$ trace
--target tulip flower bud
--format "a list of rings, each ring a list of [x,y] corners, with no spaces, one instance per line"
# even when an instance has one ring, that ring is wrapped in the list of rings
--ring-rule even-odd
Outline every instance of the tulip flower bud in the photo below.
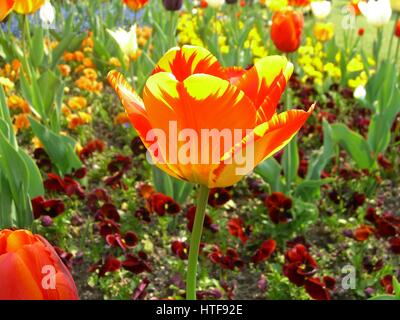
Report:
[[[163,4],[166,10],[169,11],[178,11],[182,8],[183,2],[183,0],[163,0]]]
[[[282,51],[287,53],[296,51],[300,45],[301,41],[301,36],[304,24],[304,20],[302,14],[295,11],[288,10],[286,11],[279,11],[274,14],[272,19],[271,32],[271,37],[273,42],[278,50]]]

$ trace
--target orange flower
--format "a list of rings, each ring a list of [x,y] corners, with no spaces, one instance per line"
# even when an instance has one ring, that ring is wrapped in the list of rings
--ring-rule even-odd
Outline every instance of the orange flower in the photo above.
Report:
[[[246,71],[242,69],[238,80],[238,71],[232,72],[222,67],[214,56],[203,47],[185,46],[181,48],[172,48],[161,59],[146,83],[143,92],[143,101],[117,71],[109,72],[108,80],[119,96],[133,125],[159,168],[176,178],[200,184],[209,188],[230,186],[237,182],[263,160],[283,148],[297,132],[309,117],[313,107],[307,112],[300,110],[291,110],[276,115],[276,107],[293,70],[293,65],[283,56],[271,56],[258,60],[252,68]],[[177,148],[172,147],[172,142],[164,145],[156,139],[157,147],[154,151],[154,139],[147,135],[157,129],[169,137],[171,122],[175,122],[179,131],[187,129],[194,131],[199,140],[190,155],[204,155],[213,160],[217,158],[215,163],[170,161],[177,149],[181,149],[185,142],[178,142]],[[202,136],[202,132],[207,129],[227,132],[228,134],[238,136],[239,141],[234,146],[223,144],[223,148],[213,148],[208,139]],[[238,167],[243,168],[236,159],[240,152],[247,160],[245,172],[239,172]],[[235,74],[234,85],[230,80],[228,74]]]
[[[125,124],[129,123],[129,118],[127,114],[125,113],[127,112],[120,112],[122,113],[118,113],[117,116],[114,117],[114,122],[117,124]]]
[[[358,5],[360,1],[361,0],[351,0],[349,5],[351,10],[353,11],[356,16],[361,15],[361,12],[358,6]]]
[[[10,95],[7,100],[7,104],[10,109],[14,109],[18,108],[23,112],[28,113],[30,112],[30,108],[28,103],[22,98],[16,95]]]
[[[81,96],[77,96],[69,99],[67,105],[73,110],[79,110],[83,109],[87,106],[87,102],[86,98],[85,98]]]
[[[400,19],[398,19],[395,25],[394,35],[399,38],[400,38]]]
[[[287,53],[296,51],[300,45],[301,41],[301,36],[304,24],[304,20],[302,14],[291,10],[276,12],[273,16],[272,20],[271,33],[271,37],[273,42],[277,49],[283,52]]]
[[[69,65],[65,64],[61,64],[59,65],[58,66],[58,67],[61,73],[64,77],[66,77],[70,74],[71,70],[71,67]]]
[[[135,11],[139,10],[143,7],[148,3],[148,0],[123,0],[124,4],[128,6],[130,9]]]
[[[33,13],[39,9],[45,2],[45,0],[15,0],[15,4],[13,10],[20,14],[29,14]]]
[[[52,246],[44,238],[39,235],[35,235],[26,230],[19,230],[13,231],[5,229],[0,231],[0,300],[75,300],[79,299],[76,287],[72,277]]]
[[[14,129],[17,133],[20,129],[27,129],[30,127],[30,123],[26,113],[22,113],[21,114],[15,115],[14,118]]]
[[[4,0],[0,1],[0,21],[4,20],[7,16],[12,10],[15,3],[15,0]]]
[[[309,5],[311,1],[309,0],[289,0],[288,3],[289,5],[294,6],[300,7],[304,7]]]

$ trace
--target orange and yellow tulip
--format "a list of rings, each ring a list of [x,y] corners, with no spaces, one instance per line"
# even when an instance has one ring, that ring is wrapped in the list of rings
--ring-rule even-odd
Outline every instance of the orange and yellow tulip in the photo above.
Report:
[[[272,40],[277,49],[283,52],[288,53],[296,51],[299,47],[301,43],[301,36],[304,24],[304,19],[302,14],[298,12],[290,10],[284,11],[279,11],[274,14],[272,19],[272,23],[270,32]]]
[[[124,4],[128,6],[130,9],[135,11],[139,10],[145,6],[148,2],[148,0],[123,0]]]
[[[20,14],[30,14],[35,12],[36,11],[44,4],[46,0],[1,0],[0,3],[0,21],[1,21],[6,18],[8,14],[12,11],[14,11]]]
[[[57,254],[53,247],[44,238],[39,235],[35,235],[27,230],[10,230],[6,229],[0,231],[0,300],[74,300],[79,299],[76,287],[70,273]]]
[[[263,160],[283,148],[304,124],[312,110],[312,106],[308,111],[292,110],[277,114],[276,108],[285,87],[293,71],[293,66],[284,56],[271,56],[258,60],[253,67],[246,71],[240,68],[223,68],[214,56],[204,48],[184,45],[182,48],[172,48],[161,58],[152,74],[148,79],[144,87],[142,100],[118,72],[112,70],[108,76],[108,80],[117,93],[133,125],[159,168],[174,177],[202,185],[209,188],[230,186],[237,182]],[[208,155],[208,159],[214,159],[216,153],[219,161],[215,163],[173,163],[168,160],[175,151],[168,146],[159,145],[157,150],[152,150],[151,145],[154,141],[148,138],[148,133],[153,129],[162,130],[169,138],[171,121],[177,123],[178,131],[189,128],[200,138],[194,153]],[[201,134],[202,129],[228,131],[233,135],[236,130],[241,131],[240,142],[231,147],[215,149],[202,139]],[[239,174],[237,168],[241,166],[233,157],[240,152],[249,155],[252,148],[251,168],[246,172]],[[185,142],[178,142],[178,150]]]
[[[12,10],[14,6],[15,2],[15,0],[4,0],[0,1],[0,21],[4,20]]]

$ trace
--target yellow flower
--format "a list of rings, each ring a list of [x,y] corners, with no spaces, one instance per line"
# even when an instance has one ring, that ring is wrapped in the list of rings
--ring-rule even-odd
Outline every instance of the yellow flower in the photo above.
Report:
[[[83,109],[87,106],[87,102],[86,98],[85,98],[81,96],[77,96],[69,99],[67,105],[73,110],[79,110]]]
[[[319,41],[325,42],[329,40],[333,37],[334,33],[334,27],[333,23],[327,23],[319,22],[314,25],[313,31],[315,38]]]
[[[12,89],[14,88],[14,83],[8,78],[4,77],[0,77],[0,85],[7,88]]]

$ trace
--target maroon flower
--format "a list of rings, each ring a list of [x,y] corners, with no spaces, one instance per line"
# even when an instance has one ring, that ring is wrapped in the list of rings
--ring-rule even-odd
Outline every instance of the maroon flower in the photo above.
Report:
[[[134,156],[139,156],[140,154],[144,154],[146,153],[146,149],[142,141],[139,136],[137,136],[131,140],[130,147]]]
[[[133,255],[129,253],[125,255],[125,259],[122,263],[122,267],[127,270],[135,274],[139,274],[145,272],[151,272],[151,269],[146,260],[144,255],[136,256]]]
[[[100,203],[106,203],[111,202],[111,200],[106,190],[102,188],[96,188],[87,195],[87,205],[90,211],[93,213],[97,212],[100,207]]]
[[[44,187],[49,191],[60,192],[64,192],[65,185],[63,179],[59,176],[53,173],[49,173],[47,174],[47,178],[44,182]]]
[[[321,282],[319,278],[309,278],[305,280],[305,282],[304,287],[306,291],[310,296],[312,298],[318,300],[330,300],[330,296],[329,291],[326,286],[323,282]]]
[[[400,237],[396,237],[389,240],[390,247],[390,250],[395,254],[400,254]]]
[[[108,171],[112,174],[116,173],[117,172],[125,172],[129,170],[131,168],[132,162],[131,158],[123,155],[117,154],[119,155],[114,156],[114,158],[108,165]]]
[[[253,177],[248,177],[246,180],[249,189],[255,198],[256,197],[257,197],[261,199],[265,199],[266,196],[265,191],[262,186],[262,184],[260,180],[252,178]]]
[[[377,159],[380,166],[385,170],[389,171],[393,169],[393,165],[390,161],[390,160],[385,157],[384,155],[380,154]]]
[[[53,218],[56,217],[64,212],[65,208],[64,202],[58,199],[45,200],[43,196],[39,196],[34,198],[31,200],[33,210],[34,218],[36,219],[40,217],[41,215],[45,215],[49,216]]]
[[[147,223],[150,223],[151,221],[150,213],[146,208],[142,207],[135,211],[134,216],[138,219],[143,221]]]
[[[222,294],[220,290],[216,289],[211,289],[207,290],[200,290],[196,291],[196,298],[199,300],[205,300],[216,299],[220,299],[222,296]]]
[[[219,247],[215,245],[212,251],[209,255],[209,258],[213,263],[218,264],[224,269],[227,269],[232,270],[236,267],[240,269],[241,268],[242,268],[244,264],[242,260],[240,259],[238,254],[236,250],[231,248],[226,249],[226,254],[223,254]]]
[[[171,245],[171,250],[173,254],[177,256],[182,260],[186,260],[188,259],[188,255],[189,245],[184,242],[176,240],[177,241],[173,241]]]
[[[86,162],[84,161],[89,158],[93,155],[94,152],[103,152],[105,148],[105,146],[104,142],[98,139],[97,139],[89,141],[84,147],[83,147],[79,153],[79,156],[82,162]]]
[[[298,286],[303,286],[306,279],[310,277],[315,274],[317,267],[316,261],[312,258],[307,249],[304,245],[300,244],[296,244],[293,248],[289,249],[285,254],[285,259],[286,261],[283,267],[283,273],[290,281]]]
[[[132,295],[132,300],[144,300],[144,299],[147,295],[146,289],[150,283],[150,281],[146,278],[144,278],[138,285],[135,289]]]
[[[274,192],[265,199],[265,205],[268,209],[268,213],[271,220],[276,224],[281,223],[285,223],[289,222],[292,218],[290,211],[292,207],[292,200],[284,195],[283,193],[279,192]]]
[[[193,225],[194,223],[196,208],[196,206],[192,205],[188,208],[186,215],[187,220],[188,219],[187,227],[190,232],[192,232]],[[214,224],[212,218],[207,214],[205,214],[205,216],[203,226],[204,228],[209,230],[214,233],[218,231],[218,225]]]
[[[120,216],[117,209],[116,208],[113,204],[109,203],[106,203],[102,205],[102,206],[98,211],[97,217],[101,216],[101,217],[110,219],[116,222],[119,222],[120,220]]]
[[[130,231],[129,231],[122,237],[120,233],[113,234],[109,234],[106,236],[106,240],[107,244],[113,247],[119,247],[124,250],[128,249],[126,248],[131,248],[137,245],[138,241],[138,238],[134,232]]]
[[[233,236],[239,238],[244,245],[248,241],[248,237],[244,223],[242,219],[240,218],[232,218],[228,221],[228,225],[227,225],[229,233]]]
[[[275,240],[271,239],[267,240],[266,239],[256,251],[255,255],[252,258],[252,262],[257,263],[261,262],[267,259],[272,255],[276,248],[276,244]]]
[[[385,275],[380,281],[381,286],[385,289],[386,293],[391,294],[393,294],[394,290],[393,285],[393,276],[391,275]]]
[[[174,201],[174,199],[161,193],[153,193],[148,200],[149,207],[151,212],[156,212],[159,216],[163,216],[167,213],[171,214],[175,214],[179,212],[181,209],[178,203]]]
[[[52,163],[48,155],[44,149],[42,148],[36,148],[34,151],[34,157],[39,168],[43,170],[45,172],[50,172],[52,169]]]
[[[231,199],[232,197],[230,193],[227,189],[223,188],[214,188],[210,190],[210,191],[208,199],[208,204],[213,207],[219,207],[223,205]]]
[[[103,277],[105,276],[107,272],[113,272],[119,270],[121,266],[121,262],[116,258],[113,256],[108,256],[105,260],[104,264],[100,266],[99,271],[99,277]]]
[[[107,219],[105,219],[101,221],[99,225],[100,231],[100,235],[104,238],[111,234],[119,233],[119,225],[115,222],[113,220]]]
[[[347,204],[347,208],[355,211],[365,203],[366,198],[365,194],[357,193],[359,192],[354,192],[351,198]]]
[[[85,197],[84,191],[80,184],[72,178],[67,176],[64,179],[57,175],[53,173],[47,173],[48,178],[44,181],[44,185],[47,190],[56,192],[65,193],[68,197],[72,197],[74,195],[78,196],[81,200]]]

